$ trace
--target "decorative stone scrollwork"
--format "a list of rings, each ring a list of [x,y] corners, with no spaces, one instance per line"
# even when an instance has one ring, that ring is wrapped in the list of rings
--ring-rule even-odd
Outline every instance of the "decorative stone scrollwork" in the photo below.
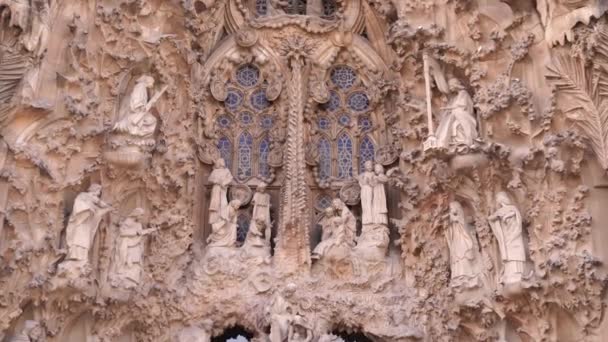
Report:
[[[239,200],[242,206],[245,206],[249,204],[253,197],[253,193],[249,186],[243,185],[235,185],[231,187],[230,186],[229,196],[230,200]]]
[[[236,32],[235,36],[235,40],[238,45],[245,48],[249,48],[253,46],[257,43],[258,39],[258,36],[256,32],[252,30],[248,29],[243,29]]]
[[[361,194],[361,188],[357,181],[352,181],[341,187],[340,192],[340,199],[345,203],[350,206],[355,205],[360,202]]]
[[[379,147],[376,153],[376,157],[375,157],[377,162],[384,166],[392,165],[399,157],[399,151],[392,145],[387,145]]]

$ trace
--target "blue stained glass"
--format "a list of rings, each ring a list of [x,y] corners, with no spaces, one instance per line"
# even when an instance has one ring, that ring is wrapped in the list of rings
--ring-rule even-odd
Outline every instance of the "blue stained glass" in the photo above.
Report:
[[[356,72],[351,68],[347,66],[339,66],[334,68],[333,68],[330,74],[330,78],[335,85],[340,89],[345,90],[351,88],[354,84],[357,79]]]
[[[265,116],[263,117],[262,118],[260,124],[263,129],[267,130],[273,127],[273,118],[270,116]]]
[[[332,199],[330,196],[326,195],[322,195],[317,198],[317,205],[316,205],[318,209],[322,209],[323,210],[327,208],[331,205]]]
[[[241,105],[243,98],[243,93],[236,89],[228,89],[228,91],[226,99],[224,102],[226,108],[232,111],[237,109]]]
[[[367,131],[371,130],[372,126],[372,123],[369,117],[364,116],[359,118],[359,126],[362,131]]]
[[[330,112],[332,112],[339,108],[341,105],[341,101],[340,97],[338,93],[334,91],[330,91],[330,97],[329,101],[322,106],[323,108],[324,109]]]
[[[366,111],[369,107],[369,99],[367,95],[365,93],[361,92],[355,92],[348,97],[347,102],[349,108],[355,111],[360,111],[358,112]]]
[[[353,171],[353,146],[352,141],[347,134],[344,134],[339,137],[337,142],[338,150],[338,179],[347,179],[352,177]]]
[[[318,120],[318,124],[319,128],[324,130],[329,129],[331,124],[330,120],[326,117],[319,117]]]
[[[268,8],[267,1],[271,1],[269,0],[256,0],[255,3],[256,12],[257,16],[263,16],[267,14]]]
[[[265,89],[259,89],[257,90],[251,94],[250,101],[253,108],[259,111],[261,111],[267,108],[271,105],[270,101],[268,100],[266,96]]]
[[[338,120],[341,125],[344,126],[348,126],[350,123],[350,116],[347,114],[342,114],[339,118]]]
[[[231,122],[230,118],[228,116],[224,115],[223,115],[217,118],[217,124],[222,128],[227,128],[230,126]]]
[[[240,245],[239,246],[243,244],[246,238],[249,229],[250,223],[250,218],[248,214],[244,213],[240,213],[237,217],[237,245]]]
[[[218,140],[217,147],[220,153],[221,158],[223,158],[225,162],[226,167],[231,170],[232,164],[232,145],[230,140],[226,137],[222,137]]]
[[[247,132],[243,132],[239,137],[238,142],[238,154],[237,177],[240,180],[245,180],[252,176],[252,151],[253,139],[251,135]]]
[[[242,124],[247,125],[251,125],[249,124],[253,123],[253,117],[251,113],[247,112],[242,112],[239,118]]]
[[[322,181],[328,179],[331,175],[331,146],[328,140],[324,137],[319,140],[318,144],[319,156],[319,168],[318,166],[319,177]]]
[[[236,76],[237,82],[244,87],[251,87],[257,84],[259,80],[259,76],[260,74],[259,70],[256,66],[249,64],[241,66],[237,71]]]
[[[367,161],[374,161],[375,157],[375,148],[374,144],[371,139],[366,135],[361,141],[360,145],[359,154],[359,170],[361,173],[364,169],[364,163]]]
[[[270,177],[270,168],[268,164],[268,158],[270,151],[270,140],[266,137],[260,142],[259,149],[259,175],[265,178]]]
[[[323,8],[324,16],[327,17],[333,17],[335,14],[337,7],[336,1],[334,0],[324,0],[323,3]]]

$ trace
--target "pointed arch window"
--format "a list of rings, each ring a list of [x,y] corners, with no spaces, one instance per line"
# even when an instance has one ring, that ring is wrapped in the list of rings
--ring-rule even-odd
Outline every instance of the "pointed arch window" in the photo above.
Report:
[[[240,180],[245,180],[252,176],[252,151],[253,139],[250,133],[244,132],[239,136],[238,145],[238,155],[237,178]]]
[[[221,158],[224,159],[226,167],[231,170],[232,164],[232,144],[230,140],[226,137],[221,137],[218,141],[217,145]]]
[[[331,145],[328,139],[323,137],[318,141],[319,161],[319,178],[322,180],[327,180],[331,175]]]
[[[374,161],[375,157],[375,147],[373,142],[369,136],[364,136],[360,143],[359,150],[359,172],[362,172],[364,169],[364,165],[366,161]]]
[[[268,137],[264,137],[261,141],[259,145],[259,174],[262,178],[266,178],[270,177],[270,168],[268,164],[268,158],[270,151],[270,142]]]
[[[352,177],[353,173],[353,146],[351,138],[345,133],[338,138],[337,144],[338,168],[338,179],[347,179]]]

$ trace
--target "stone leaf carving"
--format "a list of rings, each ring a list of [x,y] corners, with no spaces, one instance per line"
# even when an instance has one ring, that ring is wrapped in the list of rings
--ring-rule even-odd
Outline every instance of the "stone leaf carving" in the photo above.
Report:
[[[548,68],[547,79],[557,88],[558,100],[562,112],[566,114],[567,118],[575,122],[582,132],[588,139],[592,149],[596,155],[600,164],[604,170],[608,170],[608,56],[606,48],[608,44],[608,33],[606,28],[599,28],[598,34],[599,42],[603,48],[597,50],[596,56],[591,67],[586,67],[584,59],[560,53],[556,54]]]

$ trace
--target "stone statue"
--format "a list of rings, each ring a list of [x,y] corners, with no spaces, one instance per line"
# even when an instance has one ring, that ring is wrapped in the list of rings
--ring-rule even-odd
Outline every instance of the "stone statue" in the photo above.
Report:
[[[296,290],[296,284],[290,283],[279,293],[278,291],[273,297],[269,308],[267,311],[270,317],[271,328],[270,329],[270,342],[284,342],[288,341],[290,326],[294,318],[292,305],[288,301],[294,294]]]
[[[495,236],[498,242],[500,252],[503,263],[503,269],[501,281],[504,284],[510,284],[520,282],[522,278],[526,261],[525,249],[522,231],[522,219],[519,211],[505,192],[500,192],[496,194],[496,203],[497,209],[489,218],[490,225]]]
[[[99,225],[102,219],[103,215],[112,210],[111,206],[104,202],[100,199],[101,191],[101,185],[97,184],[92,184],[87,192],[83,192],[76,197],[71,215],[68,222],[66,230],[66,236],[67,254],[65,262],[72,261],[76,262],[83,266],[87,264],[89,252]]]
[[[14,336],[9,342],[41,342],[46,340],[45,335],[43,328],[38,321],[32,320],[26,320],[23,328],[21,332]]]
[[[471,146],[478,137],[476,120],[474,116],[473,102],[469,94],[459,80],[452,78],[448,83],[449,91],[456,94],[450,101],[447,107],[443,110],[444,114],[440,122],[436,133],[437,137],[437,146],[445,148],[452,146]]]
[[[471,282],[475,280],[478,275],[477,265],[478,247],[476,237],[467,224],[462,206],[459,202],[454,201],[449,204],[449,225],[446,231],[446,238],[450,255],[451,281],[451,286],[459,286],[465,284],[471,285]]]
[[[332,201],[332,205],[337,215],[340,219],[339,223],[344,226],[343,231],[344,239],[345,243],[352,247],[355,245],[356,233],[356,218],[341,199],[337,198]]]
[[[221,223],[222,218],[228,217],[228,203],[227,194],[228,186],[233,180],[230,170],[226,168],[224,160],[220,158],[215,161],[214,168],[209,177],[209,183],[213,184],[210,200],[209,211],[209,223],[213,226],[214,224]]]
[[[295,314],[289,328],[288,339],[289,342],[308,342],[312,341],[313,337],[313,333],[311,329],[305,321],[304,317],[300,316],[301,315]]]
[[[156,231],[158,229],[144,229],[141,220],[144,214],[144,209],[137,208],[120,224],[119,235],[116,242],[116,246],[113,271],[110,277],[113,286],[120,287],[128,289],[136,287],[139,285],[143,268],[144,246],[144,236]]]
[[[325,215],[322,221],[322,235],[321,242],[317,245],[313,251],[312,256],[313,259],[320,259],[326,254],[327,250],[337,243],[337,232],[336,232],[339,228],[337,227],[341,220],[336,214],[335,207],[329,206],[325,211]]]
[[[372,224],[387,225],[388,223],[388,214],[384,184],[388,183],[388,178],[384,173],[383,167],[379,164],[373,165],[372,161],[366,161],[364,164],[364,171],[358,178],[361,189],[362,221],[363,226]]]
[[[266,193],[266,189],[267,185],[265,183],[261,183],[257,188],[252,200],[253,205],[254,205],[252,218],[252,222],[249,229],[249,232],[261,233],[261,235],[265,237],[268,243],[270,243],[272,226],[270,214],[271,200],[270,194]],[[258,222],[262,222],[263,226],[257,228]]]
[[[238,200],[233,200],[228,204],[226,216],[222,216],[219,220],[212,225],[212,232],[207,241],[208,245],[214,247],[236,247],[237,227],[237,222],[238,210],[242,203]]]
[[[157,94],[151,101],[148,101],[148,90],[154,86],[154,78],[143,74],[137,81],[131,94],[129,102],[129,108],[127,114],[115,124],[113,130],[117,132],[126,133],[132,136],[144,138],[148,138],[152,137],[155,131],[157,123],[157,119],[149,112],[152,106],[160,96],[161,93]]]
[[[33,0],[31,10],[31,25],[28,34],[24,38],[23,44],[27,50],[33,52],[35,56],[41,56],[46,49],[49,37],[50,23],[50,10],[48,0]]]

